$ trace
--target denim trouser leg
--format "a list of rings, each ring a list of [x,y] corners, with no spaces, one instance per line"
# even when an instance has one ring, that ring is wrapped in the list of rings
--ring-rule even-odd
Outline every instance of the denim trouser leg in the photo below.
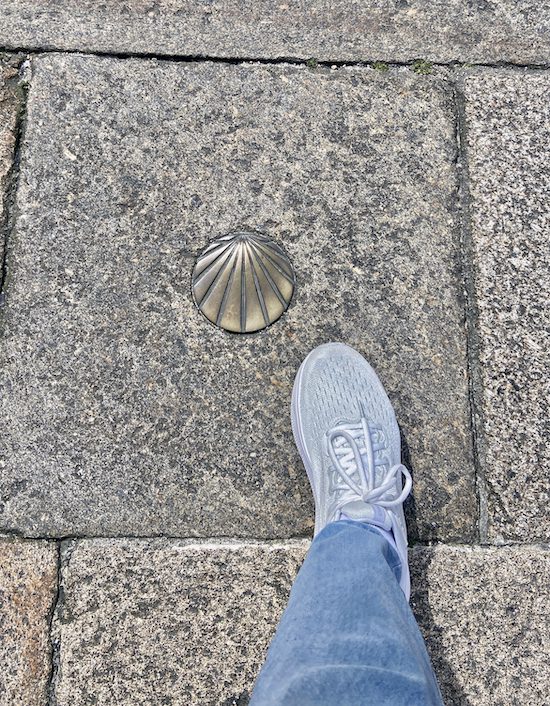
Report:
[[[442,706],[442,701],[421,634],[398,583],[400,568],[397,553],[376,530],[365,524],[348,521],[339,521],[328,525],[315,539],[294,584],[288,605],[272,643],[252,696],[250,706]]]

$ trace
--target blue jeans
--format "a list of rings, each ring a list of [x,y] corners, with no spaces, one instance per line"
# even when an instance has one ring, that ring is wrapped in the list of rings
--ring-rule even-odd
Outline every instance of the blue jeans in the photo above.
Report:
[[[293,586],[288,606],[282,618],[252,695],[250,706],[443,706],[441,696],[420,631],[399,584],[400,564],[397,553],[377,531],[366,524],[348,521],[330,523],[315,539]]]

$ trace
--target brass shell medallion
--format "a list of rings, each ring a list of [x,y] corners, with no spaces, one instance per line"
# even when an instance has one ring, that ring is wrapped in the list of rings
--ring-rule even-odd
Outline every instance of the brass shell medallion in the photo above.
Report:
[[[278,319],[288,307],[294,290],[295,276],[290,260],[282,248],[269,238],[259,233],[248,231],[237,231],[213,240],[198,258],[193,271],[192,286],[194,300],[199,310],[215,325],[232,332],[244,333],[256,331],[266,327]]]

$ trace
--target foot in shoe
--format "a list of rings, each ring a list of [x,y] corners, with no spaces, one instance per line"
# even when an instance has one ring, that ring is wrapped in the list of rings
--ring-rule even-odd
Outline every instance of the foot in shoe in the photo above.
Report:
[[[410,582],[407,551],[407,533],[402,504],[411,490],[412,480],[409,471],[401,462],[400,432],[392,405],[374,370],[357,351],[341,343],[329,343],[314,349],[303,362],[296,377],[292,399],[292,425],[295,439],[312,487],[315,503],[315,535],[332,521],[344,519],[366,522],[375,527],[391,542],[398,554],[402,565],[400,585],[408,601],[410,593]]]

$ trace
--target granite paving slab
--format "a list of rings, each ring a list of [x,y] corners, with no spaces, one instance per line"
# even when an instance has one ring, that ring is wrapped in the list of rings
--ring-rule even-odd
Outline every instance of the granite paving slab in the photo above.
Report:
[[[327,61],[411,61],[422,57],[438,62],[496,63],[501,62],[547,64],[550,60],[550,5],[548,1],[484,0],[421,0],[362,2],[354,0],[311,0],[307,3],[231,0],[198,3],[191,0],[130,1],[99,3],[94,0],[43,0],[39,3],[28,0],[0,0],[0,43],[5,47],[36,49],[88,50],[105,52],[237,58],[316,58]]]
[[[499,72],[483,71],[465,76],[464,82],[475,283],[479,310],[479,402],[481,417],[480,453],[487,489],[488,536],[491,541],[548,541],[550,537],[550,404],[550,112],[550,73]]]
[[[17,58],[8,55],[0,58],[0,263],[3,263],[6,222],[7,215],[6,210],[8,195],[8,176],[12,167],[16,138],[16,124],[20,101],[13,81],[18,75]]]
[[[545,706],[550,688],[550,671],[547,658],[550,648],[550,619],[547,607],[550,581],[550,552],[548,548],[530,546],[489,548],[473,547],[453,547],[441,545],[436,547],[416,547],[410,554],[413,589],[411,604],[424,635],[447,706],[513,706],[520,704],[527,706]]]
[[[306,551],[307,542],[299,541],[291,545],[271,544],[190,544],[160,540],[85,540],[67,546],[62,572],[63,599],[59,606],[55,634],[60,643],[59,670],[54,679],[56,704],[60,706],[92,704],[171,704],[229,706],[246,704],[256,672],[286,603],[291,584]]]
[[[57,706],[149,704],[169,703],[193,706],[245,705],[299,565],[307,548],[307,543],[207,544],[159,540],[106,540],[83,540],[65,547],[62,576],[63,598],[58,610],[55,633],[60,645],[59,668],[54,681]],[[547,607],[550,572],[550,551],[539,548],[476,548],[441,546],[415,548],[411,553],[413,584],[412,605],[424,632],[447,706],[516,706],[544,706],[550,678],[546,657],[550,646],[550,624]]]
[[[14,706],[19,703],[28,706],[43,706],[46,702],[46,695],[51,669],[51,653],[49,627],[54,601],[57,591],[57,549],[54,543],[14,540],[0,537],[0,706]]]
[[[302,359],[316,344],[341,339],[363,352],[377,368],[395,403],[416,482],[416,507],[409,507],[412,536],[471,540],[477,529],[466,372],[466,347],[457,223],[454,214],[456,189],[453,99],[445,76],[419,76],[406,69],[383,73],[368,68],[331,70],[289,66],[200,64],[49,55],[34,59],[17,200],[18,217],[10,242],[1,354],[0,409],[5,422],[0,447],[4,459],[2,525],[33,536],[134,535],[286,537],[310,533],[313,519],[309,487],[291,436],[289,410],[292,382]],[[296,269],[297,286],[290,308],[280,321],[256,335],[233,335],[215,328],[194,308],[190,288],[194,259],[212,238],[242,227],[263,231],[286,249]]]

